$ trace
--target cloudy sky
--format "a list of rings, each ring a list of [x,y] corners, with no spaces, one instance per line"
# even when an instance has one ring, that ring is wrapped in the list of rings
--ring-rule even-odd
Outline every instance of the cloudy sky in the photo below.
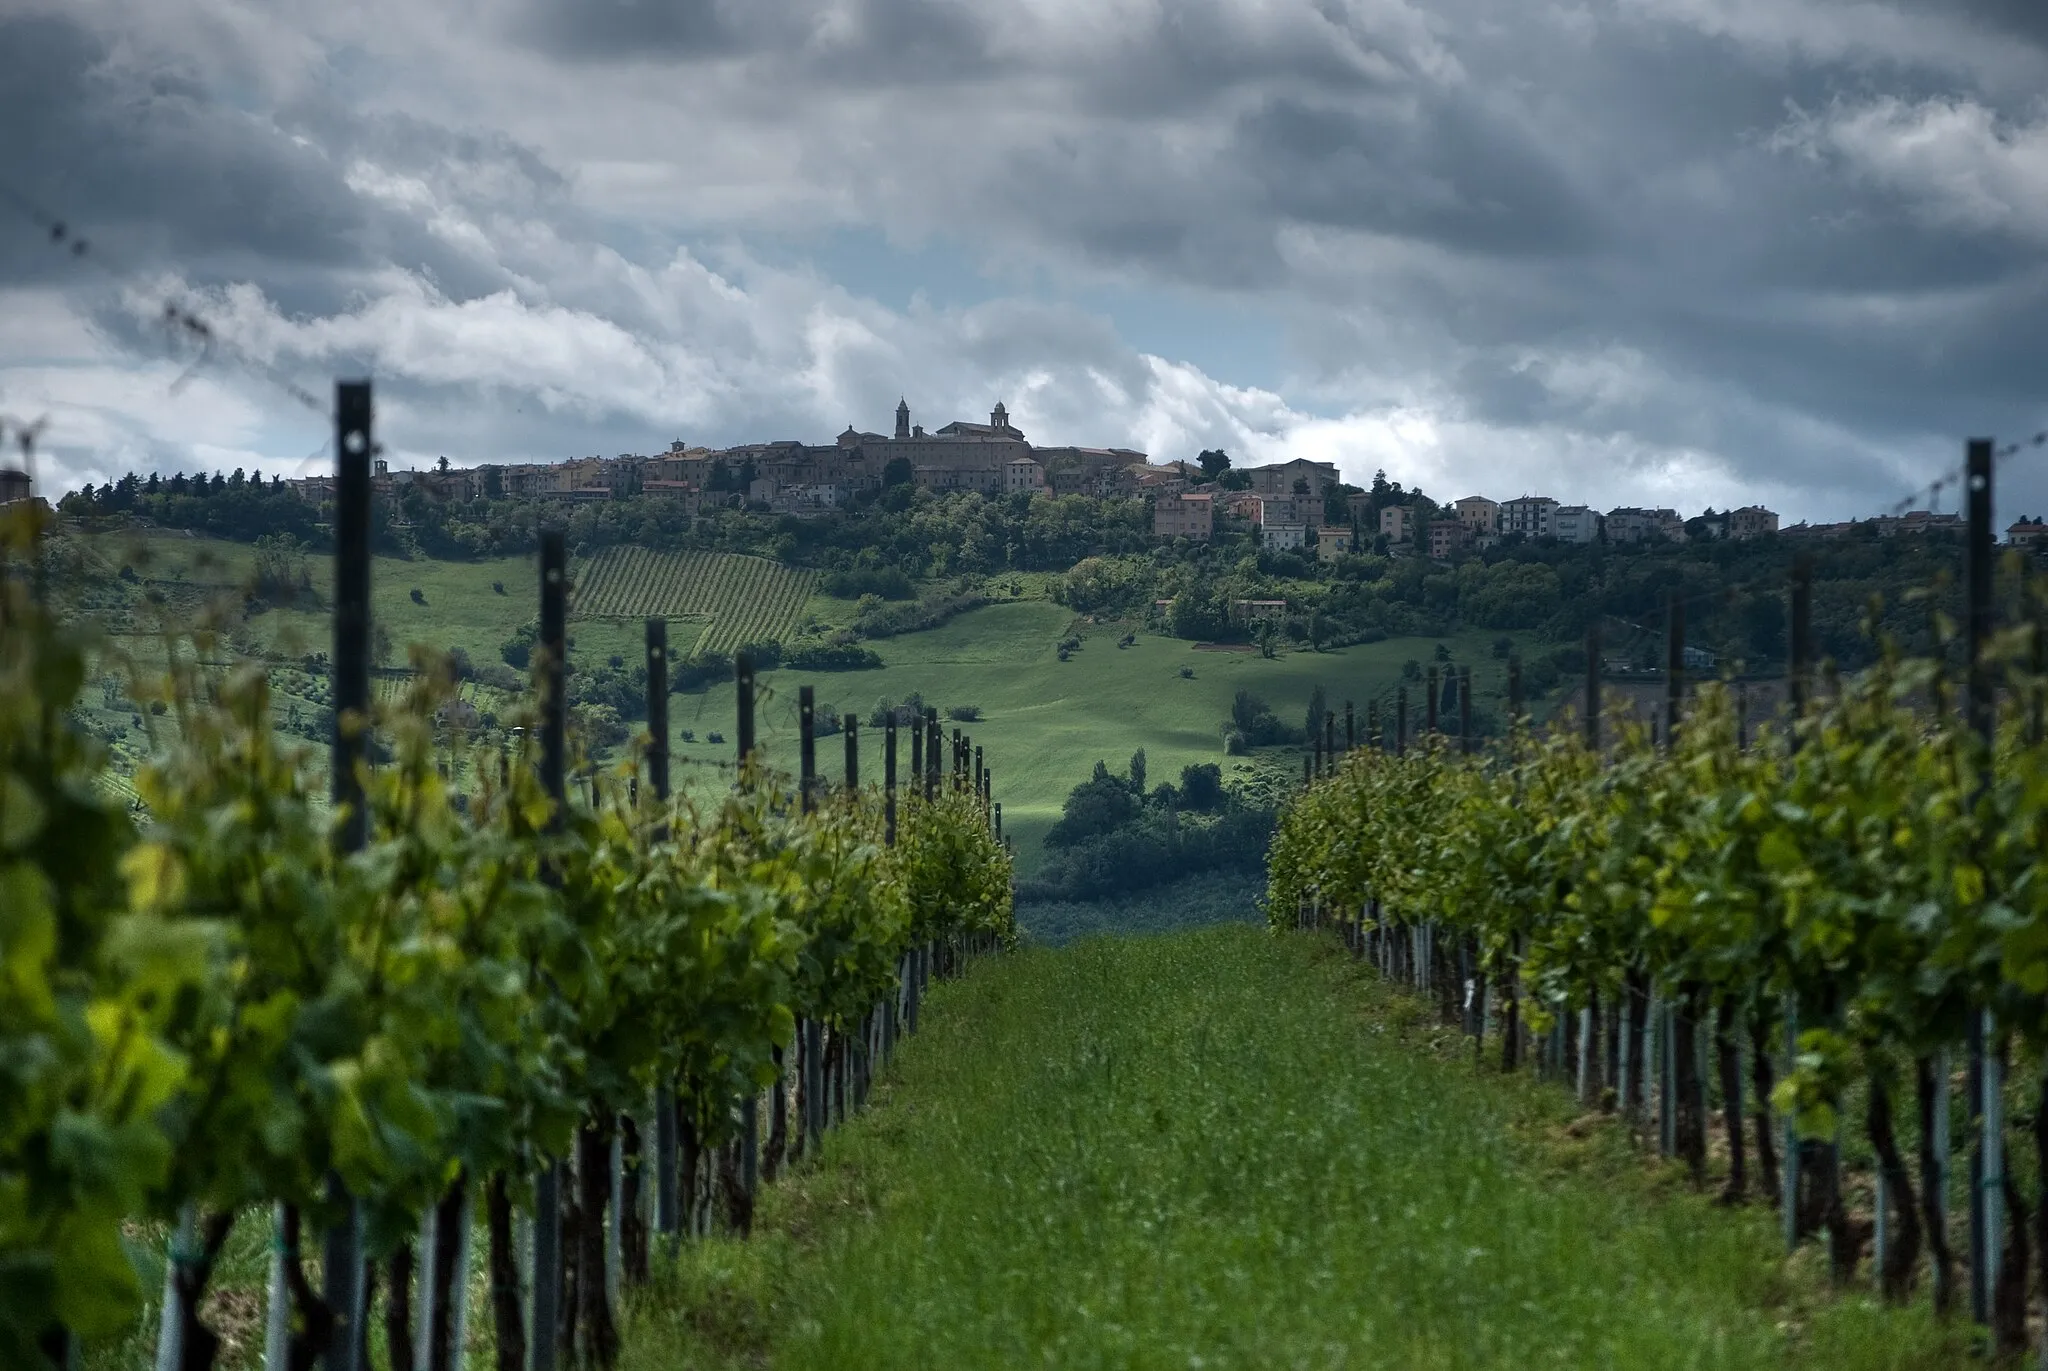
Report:
[[[1034,441],[1136,446],[1163,460],[1222,445],[1239,459],[1332,458],[1356,481],[1379,469],[1440,496],[1542,492],[1603,505],[1768,503],[1792,520],[1876,513],[1957,463],[1966,433],[2019,437],[2048,425],[2048,5],[2036,0],[330,0],[326,0],[0,0],[0,416],[41,420],[44,484],[74,485],[132,468],[315,471],[326,459],[326,421],[292,395],[364,373],[378,381],[380,436],[397,462],[518,460],[886,429],[899,394],[928,425],[981,416],[1000,398]],[[2048,501],[2048,451],[2029,450],[2000,477],[2006,511]],[[167,301],[204,315],[220,336],[207,352],[160,322]],[[56,214],[92,244],[83,258],[53,246],[35,214]]]

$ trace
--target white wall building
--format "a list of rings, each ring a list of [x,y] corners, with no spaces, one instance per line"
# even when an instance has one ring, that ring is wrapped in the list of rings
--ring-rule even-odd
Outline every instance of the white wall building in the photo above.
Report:
[[[1307,541],[1307,530],[1304,524],[1265,524],[1263,528],[1262,546],[1267,550],[1276,551],[1301,549]]]
[[[1560,505],[1551,512],[1552,534],[1561,542],[1575,544],[1587,544],[1599,541],[1601,537],[1603,520],[1598,512],[1584,505]]]
[[[1552,517],[1559,504],[1554,498],[1541,496],[1525,496],[1504,502],[1500,506],[1500,532],[1503,536],[1519,533],[1531,539],[1553,536]]]

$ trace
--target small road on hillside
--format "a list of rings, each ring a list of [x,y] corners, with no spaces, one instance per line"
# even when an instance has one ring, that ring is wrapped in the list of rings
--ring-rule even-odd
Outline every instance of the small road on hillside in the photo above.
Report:
[[[906,1050],[878,1108],[829,1144],[824,1165],[772,1192],[753,1243],[699,1246],[633,1322],[626,1366],[765,1365],[808,1368],[1139,1367],[1609,1368],[1926,1367],[1953,1365],[1958,1349],[1922,1309],[1888,1313],[1857,1294],[1831,1298],[1777,1254],[1770,1212],[1726,1213],[1656,1176],[1601,1129],[1573,1129],[1563,1092],[1500,1079],[1430,1045],[1411,1013],[1322,940],[1238,926],[1168,937],[1099,940],[1004,958],[937,992],[925,1030]]]

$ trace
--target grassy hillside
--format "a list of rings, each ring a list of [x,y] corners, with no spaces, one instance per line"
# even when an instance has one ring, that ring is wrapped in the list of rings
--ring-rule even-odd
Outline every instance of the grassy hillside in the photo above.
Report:
[[[1223,754],[1220,727],[1240,686],[1262,695],[1288,721],[1298,723],[1317,683],[1335,707],[1394,687],[1406,660],[1432,661],[1437,640],[1401,639],[1321,653],[1286,651],[1270,661],[1251,651],[1223,651],[1140,632],[1133,647],[1116,646],[1133,624],[1093,624],[1042,598],[992,604],[927,631],[874,642],[884,669],[830,674],[781,670],[763,673],[758,735],[773,765],[795,770],[797,688],[813,684],[820,702],[867,717],[880,701],[920,693],[929,705],[978,705],[986,717],[965,727],[986,750],[1025,871],[1037,868],[1040,841],[1068,792],[1100,758],[1120,771],[1140,746],[1156,783],[1199,761],[1244,766]],[[846,622],[853,605],[814,593],[812,577],[757,558],[699,552],[662,558],[623,549],[571,568],[581,594],[570,622],[571,647],[578,661],[642,660],[644,613],[665,608],[677,616],[671,638],[679,650],[693,641],[689,625],[710,625],[694,642],[706,649],[786,632],[806,621]],[[391,637],[390,666],[403,666],[409,642],[463,650],[479,665],[499,663],[501,643],[538,614],[536,570],[530,557],[456,563],[379,557],[372,569],[373,618]],[[90,578],[103,588],[95,607],[142,656],[150,652],[148,592],[164,594],[172,616],[191,617],[208,600],[236,608],[255,573],[255,552],[249,545],[163,533],[138,538],[110,535],[92,540]],[[242,645],[299,656],[330,649],[329,562],[314,556],[306,563],[316,591],[313,607],[268,609],[241,622]],[[733,754],[734,692],[729,685],[673,699],[670,712],[677,756],[725,763]],[[287,729],[328,703],[324,679],[281,671],[274,678],[279,725]],[[1504,665],[1489,652],[1497,633],[1470,633],[1443,640],[1459,662],[1471,665],[1481,699],[1503,690]],[[142,719],[110,696],[98,722],[134,752],[147,748]],[[881,778],[882,733],[862,731],[864,777]],[[843,774],[842,739],[821,743],[820,771],[835,779]],[[679,784],[721,785],[720,773],[683,766]],[[1072,634],[1081,647],[1061,662],[1057,645]],[[1416,686],[1413,718],[1419,727],[1421,688]],[[1042,594],[1043,577],[1022,588]]]
[[[1252,652],[1218,651],[1140,632],[1133,648],[1116,646],[1129,624],[1090,625],[1055,604],[1032,601],[995,604],[960,616],[937,629],[872,643],[887,665],[879,670],[840,673],[764,672],[759,736],[774,765],[795,768],[797,755],[797,688],[812,684],[820,702],[867,715],[879,702],[921,692],[928,705],[979,705],[986,717],[963,727],[987,750],[1009,831],[1017,836],[1026,870],[1035,868],[1038,843],[1069,791],[1100,758],[1120,771],[1136,748],[1145,748],[1151,778],[1171,781],[1190,763],[1242,764],[1224,756],[1220,726],[1241,686],[1264,696],[1287,721],[1299,722],[1318,683],[1338,709],[1347,698],[1360,702],[1398,683],[1404,661],[1431,658],[1437,640],[1403,639],[1318,653],[1288,651],[1269,661]],[[697,742],[675,742],[678,753],[725,760],[732,749],[704,741],[712,729],[730,738],[735,698],[730,687],[719,687],[672,703],[673,727],[695,731]],[[1472,633],[1444,639],[1458,661],[1473,666],[1475,690],[1483,699],[1504,689],[1504,664],[1489,655],[1495,633]],[[881,735],[863,731],[863,775],[879,778]],[[821,770],[843,775],[843,741],[834,737],[821,746]],[[1056,647],[1069,633],[1080,635],[1083,647],[1062,663]],[[1420,720],[1419,687],[1413,717]]]
[[[1770,1207],[1724,1210],[1639,1159],[1606,1115],[1577,1119],[1566,1091],[1473,1068],[1459,1037],[1419,1026],[1416,1002],[1370,980],[1329,941],[1229,927],[1175,936],[1104,939],[987,962],[933,996],[925,1031],[908,1043],[870,1115],[828,1138],[823,1159],[769,1188],[753,1240],[697,1243],[634,1310],[621,1371],[690,1367],[873,1368],[1510,1368],[1930,1368],[1962,1365],[1966,1331],[1938,1326],[1925,1305],[1891,1312],[1857,1291],[1830,1298],[1817,1264],[1784,1265]]]

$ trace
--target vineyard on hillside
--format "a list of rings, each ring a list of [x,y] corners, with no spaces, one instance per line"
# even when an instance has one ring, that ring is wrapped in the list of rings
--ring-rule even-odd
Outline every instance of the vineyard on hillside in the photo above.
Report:
[[[765,558],[703,551],[662,553],[630,546],[605,550],[581,569],[574,612],[592,618],[633,618],[706,619],[710,624],[694,647],[696,652],[729,652],[749,642],[779,640],[790,633],[813,587],[814,575]]]

